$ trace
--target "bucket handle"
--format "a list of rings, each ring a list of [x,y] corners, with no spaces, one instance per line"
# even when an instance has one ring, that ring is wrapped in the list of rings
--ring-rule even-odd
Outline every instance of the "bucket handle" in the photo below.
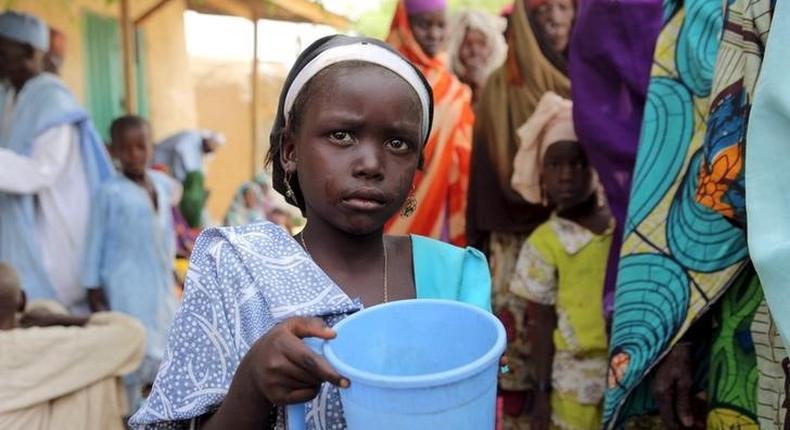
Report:
[[[286,409],[287,430],[306,430],[305,420],[306,410],[306,403],[289,404]],[[314,352],[319,355],[323,356],[323,347],[326,342],[325,340],[318,338],[310,337],[303,339],[304,343]]]

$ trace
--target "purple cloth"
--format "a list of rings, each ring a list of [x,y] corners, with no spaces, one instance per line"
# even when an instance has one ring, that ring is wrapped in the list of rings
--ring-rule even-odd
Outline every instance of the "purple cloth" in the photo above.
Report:
[[[447,6],[447,0],[405,0],[406,9],[409,15],[445,10]]]
[[[579,3],[579,9],[570,47],[569,73],[572,84],[573,113],[576,132],[600,178],[617,224],[606,272],[605,295],[606,316],[609,316],[612,309],[623,230],[627,214],[633,170],[636,158],[643,113],[656,41],[662,25],[662,0],[586,0]]]

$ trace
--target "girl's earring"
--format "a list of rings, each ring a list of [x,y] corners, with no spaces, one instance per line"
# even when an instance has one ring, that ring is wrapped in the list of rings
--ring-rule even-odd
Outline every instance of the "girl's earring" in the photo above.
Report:
[[[298,207],[298,202],[295,193],[292,188],[290,182],[291,172],[286,172],[284,179],[284,185],[286,189],[286,198],[292,203]]]
[[[540,192],[541,202],[543,206],[548,207],[550,204],[547,193],[545,189],[545,186],[542,182],[540,185]]]
[[[411,217],[416,210],[417,204],[415,194],[414,196],[415,188],[413,184],[410,193],[406,200],[401,212],[401,215],[405,218]]]

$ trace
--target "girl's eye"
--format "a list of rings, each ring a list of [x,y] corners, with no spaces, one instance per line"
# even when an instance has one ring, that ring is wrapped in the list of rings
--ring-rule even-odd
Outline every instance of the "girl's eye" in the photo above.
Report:
[[[411,149],[411,145],[405,141],[400,139],[392,139],[385,143],[385,146],[392,150],[393,152],[402,153],[409,151]]]
[[[335,131],[331,132],[329,136],[331,140],[341,143],[347,144],[352,142],[353,140],[351,133],[344,131]]]

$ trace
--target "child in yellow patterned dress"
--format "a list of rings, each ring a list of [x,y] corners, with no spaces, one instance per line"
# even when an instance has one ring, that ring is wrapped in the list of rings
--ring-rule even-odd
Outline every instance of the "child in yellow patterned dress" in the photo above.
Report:
[[[604,278],[612,236],[613,218],[603,198],[599,197],[596,176],[573,130],[570,101],[550,93],[541,100],[536,111],[519,132],[522,142],[516,161],[513,187],[529,200],[551,204],[556,209],[551,218],[536,229],[522,247],[510,287],[512,292],[528,301],[528,332],[532,343],[537,385],[535,402],[531,415],[531,430],[561,429],[566,430],[595,430],[601,427],[601,411],[607,368],[607,335],[603,308]]]

